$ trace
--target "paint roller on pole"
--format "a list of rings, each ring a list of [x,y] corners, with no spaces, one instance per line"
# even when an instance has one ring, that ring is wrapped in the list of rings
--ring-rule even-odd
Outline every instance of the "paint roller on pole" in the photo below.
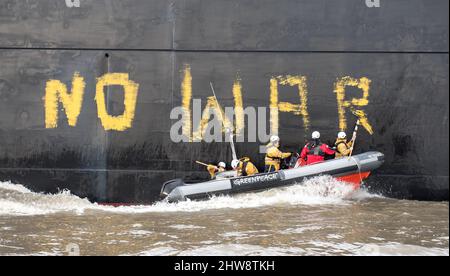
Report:
[[[199,161],[196,161],[196,163],[204,166],[207,167],[210,165]]]
[[[356,118],[357,116],[357,121],[356,121],[354,129],[353,134],[351,141],[352,141],[352,145],[350,149],[349,159],[352,156],[355,145],[356,138],[357,136],[358,128],[360,124],[360,118],[357,113],[358,112],[352,111],[352,113]],[[371,134],[373,133],[368,132]]]
[[[359,119],[358,119],[355,125],[352,138],[351,142],[352,140],[349,157],[353,156],[352,155],[355,144],[356,139],[357,135],[358,127],[360,123]]]
[[[223,113],[218,100],[216,96],[214,88],[212,82],[210,82],[210,86],[214,97],[221,117],[222,122],[225,126],[225,116]],[[227,128],[226,130],[228,134],[229,132],[230,138],[230,144],[232,152],[232,155],[234,160],[238,159],[237,156],[234,144],[233,137],[233,132],[231,129]]]

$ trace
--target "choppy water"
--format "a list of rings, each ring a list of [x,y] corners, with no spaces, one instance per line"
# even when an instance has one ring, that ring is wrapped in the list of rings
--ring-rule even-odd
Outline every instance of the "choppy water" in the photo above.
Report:
[[[34,193],[19,185],[0,182],[0,255],[66,255],[78,252],[82,255],[449,255],[449,203],[406,201],[385,198],[362,191],[354,192],[345,185],[329,177],[317,177],[295,186],[233,197],[217,197],[206,201],[171,204],[162,202],[151,206],[114,207],[100,206],[65,192],[55,195],[46,195]]]

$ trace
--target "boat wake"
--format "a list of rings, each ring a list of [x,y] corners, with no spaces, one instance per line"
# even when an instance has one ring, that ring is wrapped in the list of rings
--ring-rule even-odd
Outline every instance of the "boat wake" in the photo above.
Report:
[[[113,207],[99,205],[73,195],[68,191],[64,191],[57,194],[47,194],[35,193],[20,185],[13,184],[9,182],[0,182],[0,215],[20,216],[44,215],[65,212],[70,212],[81,215],[88,211],[98,211],[118,213],[141,213],[164,212],[197,212],[201,210],[254,208],[266,206],[301,205],[336,204],[349,204],[353,201],[357,201],[380,196],[371,194],[364,190],[354,191],[349,185],[328,176],[321,176],[309,179],[297,185],[269,190],[257,193],[251,193],[232,196],[218,196],[202,201],[188,201],[176,203],[158,202],[152,205],[130,206]]]
[[[0,215],[14,215],[18,216],[25,215],[43,215],[62,212],[74,212],[81,215],[85,210],[95,206],[97,204],[93,204],[86,199],[82,199],[73,195],[68,191],[63,191],[57,194],[45,194],[35,193],[20,185],[13,184],[9,182],[0,182]]]

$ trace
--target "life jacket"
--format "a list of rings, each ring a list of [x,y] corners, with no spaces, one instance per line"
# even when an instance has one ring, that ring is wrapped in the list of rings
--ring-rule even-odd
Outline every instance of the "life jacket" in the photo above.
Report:
[[[308,143],[307,147],[308,149],[308,155],[320,156],[325,157],[326,153],[322,151],[321,146],[324,144],[320,142],[318,144],[314,143],[314,147],[312,143]]]
[[[344,156],[348,156],[349,155],[352,143],[352,141],[348,142],[347,143],[346,139],[340,139],[338,138],[335,143],[336,153],[335,157],[338,158],[340,158]]]
[[[269,161],[279,162],[281,161],[281,157],[275,156],[273,155],[278,155],[279,149],[275,146],[271,144],[270,144],[266,146],[267,148],[266,152],[267,150],[266,156],[265,158]]]
[[[308,165],[324,161],[326,157],[335,154],[335,151],[331,149],[325,144],[320,142],[321,141],[316,140],[309,143],[303,148],[300,157],[305,161],[306,161],[306,165]],[[300,161],[300,163],[302,166],[305,162]]]
[[[258,171],[254,165],[250,162],[250,158],[246,157],[240,159],[241,163],[240,162],[239,170],[241,174],[241,176],[248,176],[249,174],[246,169],[250,169],[250,175],[252,175],[258,173]]]
[[[241,161],[241,163],[239,167],[239,171],[241,172],[241,176],[247,176],[247,166],[249,161],[247,160],[243,160],[245,161]]]
[[[218,169],[216,166],[212,165],[208,165],[207,167],[207,171],[208,171],[211,177],[211,179],[214,179],[216,175],[216,173]]]
[[[346,148],[346,149],[350,149],[350,148],[345,140],[346,139],[344,139],[337,141],[335,144],[336,149],[340,154],[341,152],[339,150],[339,146],[340,144],[344,144]]]

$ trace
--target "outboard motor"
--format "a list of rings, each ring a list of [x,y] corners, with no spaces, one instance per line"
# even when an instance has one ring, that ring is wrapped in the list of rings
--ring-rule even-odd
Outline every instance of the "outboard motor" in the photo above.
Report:
[[[172,180],[165,182],[162,186],[160,194],[160,197],[163,198],[167,197],[175,188],[185,185],[185,184],[182,179],[176,179]]]

